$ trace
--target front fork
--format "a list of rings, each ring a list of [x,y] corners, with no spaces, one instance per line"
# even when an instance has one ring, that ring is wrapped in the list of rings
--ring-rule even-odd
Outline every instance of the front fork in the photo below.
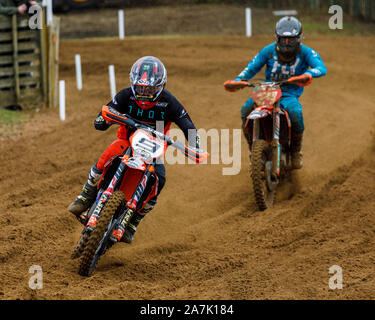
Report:
[[[126,209],[115,223],[116,225],[112,233],[111,239],[116,242],[120,241],[124,234],[126,227],[133,215],[137,209],[140,200],[145,191],[145,190],[154,170],[154,164],[148,164],[145,171],[142,176],[131,198],[126,205]]]
[[[127,225],[138,206],[139,201],[141,198],[146,188],[147,184],[153,173],[154,169],[154,164],[148,164],[145,171],[142,176],[131,198],[126,205],[126,210],[121,214],[116,223],[117,228],[115,228],[113,236],[119,241],[121,238],[125,230],[125,226]],[[108,199],[114,192],[114,191],[119,189],[123,178],[125,173],[128,168],[125,163],[121,162],[112,179],[111,182],[105,191],[101,195],[93,213],[92,214],[86,226],[89,231],[92,231],[95,227],[98,220],[101,212],[105,203]]]
[[[95,208],[86,225],[86,227],[90,232],[94,229],[99,218],[102,210],[105,204],[109,197],[113,194],[115,190],[118,190],[121,184],[124,175],[128,167],[121,161],[110,183],[101,195],[98,195],[100,200],[97,200],[97,204]],[[128,148],[124,154],[124,157],[128,157],[131,153],[131,148]]]
[[[100,216],[100,214],[105,204],[109,197],[113,194],[115,190],[118,190],[125,172],[127,169],[127,165],[126,167],[125,163],[121,162],[114,175],[109,185],[106,190],[102,193],[94,210],[89,220],[86,225],[87,229],[91,232],[95,227],[97,222]]]
[[[273,138],[271,143],[272,153],[272,170],[271,174],[272,178],[276,181],[280,175],[280,162],[281,146],[279,142],[280,136],[280,100],[279,102],[278,100],[273,109]]]
[[[280,136],[280,100],[275,105],[273,109],[273,127],[271,147],[272,149],[272,165],[271,176],[272,180],[277,181],[280,174],[280,164],[281,146],[279,142]],[[258,118],[253,121],[253,142],[259,139],[260,135],[260,123]]]
[[[137,209],[139,201],[141,198],[151,177],[152,177],[154,170],[154,163],[150,164],[148,164],[145,171],[142,176],[140,181],[137,186],[131,198],[127,203],[127,207],[135,211]]]

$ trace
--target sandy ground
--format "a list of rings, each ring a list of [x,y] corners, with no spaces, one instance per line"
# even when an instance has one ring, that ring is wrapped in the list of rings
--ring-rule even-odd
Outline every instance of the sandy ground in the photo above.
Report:
[[[109,101],[108,64],[115,64],[118,88],[128,86],[129,67],[142,55],[155,55],[165,63],[168,71],[168,87],[187,108],[197,127],[208,129],[240,129],[240,107],[251,92],[229,93],[223,90],[222,83],[238,74],[260,48],[272,41],[272,37],[213,37],[137,38],[124,40],[66,41],[61,42],[61,78],[67,81],[67,118],[64,123],[58,120],[58,109],[42,110],[26,125],[20,136],[14,139],[0,141],[0,160],[2,164],[0,179],[1,202],[0,207],[0,299],[374,299],[374,276],[375,144],[373,135],[375,119],[374,38],[308,37],[305,44],[316,49],[325,61],[329,74],[307,87],[302,98],[306,128],[304,144],[304,168],[298,172],[296,188],[282,192],[275,207],[263,212],[256,211],[249,173],[247,142],[242,140],[242,168],[239,175],[222,176],[222,168],[229,165],[167,165],[167,182],[156,207],[141,224],[132,245],[118,244],[101,259],[92,277],[86,278],[77,275],[77,262],[69,258],[81,231],[79,224],[66,208],[79,192],[91,166],[115,137],[115,127],[103,133],[94,129],[93,122],[102,105]],[[29,268],[33,265],[42,266],[44,283],[42,290],[30,290],[29,285]],[[328,269],[333,265],[339,265],[343,271],[343,290],[330,290]],[[75,89],[74,56],[81,53],[84,76],[82,93]]]

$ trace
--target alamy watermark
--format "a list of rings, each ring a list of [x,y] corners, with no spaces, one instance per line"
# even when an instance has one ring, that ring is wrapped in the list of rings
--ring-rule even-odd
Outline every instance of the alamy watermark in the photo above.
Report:
[[[209,152],[210,154],[209,158],[200,164],[222,164],[228,166],[222,168],[222,175],[236,175],[240,173],[241,167],[241,129],[232,129],[232,140],[231,137],[231,129],[209,129],[208,131],[204,129],[198,129],[197,132],[199,136],[200,144],[200,148]],[[180,152],[175,152],[175,148],[168,148],[163,159],[169,164],[196,164],[193,160],[187,158]],[[178,138],[178,140],[183,141],[184,136],[181,130],[177,129],[171,129],[168,134],[169,136]],[[189,145],[194,146],[195,130],[189,130]]]
[[[333,290],[338,289],[343,289],[343,271],[341,267],[337,265],[332,265],[329,269],[329,274],[333,274],[332,275],[329,279],[328,283],[329,289]]]
[[[194,148],[197,144],[197,136],[198,134],[199,146],[202,151],[206,149],[210,156],[199,164],[219,164],[223,165],[222,172],[223,175],[236,175],[240,173],[241,169],[242,147],[241,145],[242,129],[215,129],[213,128],[208,130],[202,129],[197,130],[193,129],[188,129],[188,145]],[[167,149],[163,157],[158,159],[158,163],[166,163],[170,165],[179,164],[197,164],[194,160],[188,158],[181,152],[172,147]],[[185,137],[182,131],[176,128],[173,128],[168,131],[167,135],[176,141],[184,141]],[[156,121],[156,130],[160,132],[164,132],[164,123],[161,121]]]
[[[329,20],[328,24],[330,29],[334,30],[337,29],[343,29],[343,10],[341,6],[337,5],[333,5],[331,6],[330,7],[328,13],[333,15]]]
[[[29,288],[33,290],[39,290],[43,289],[43,272],[41,266],[37,265],[34,265],[29,268],[29,273],[32,274],[34,274],[30,277],[29,282]]]
[[[28,25],[30,29],[42,29],[43,27],[43,9],[41,6],[37,5],[33,5],[32,7],[31,5],[28,11],[29,16]]]

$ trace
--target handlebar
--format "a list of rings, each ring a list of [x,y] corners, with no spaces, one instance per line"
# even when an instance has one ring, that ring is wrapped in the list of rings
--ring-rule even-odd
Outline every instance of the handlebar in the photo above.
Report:
[[[127,114],[123,114],[119,112],[113,108],[108,106],[103,106],[102,109],[102,115],[105,120],[113,123],[114,122],[120,124],[126,125],[135,129],[143,129],[147,131],[161,139],[166,141],[167,145],[171,145],[175,142],[170,137],[156,130],[151,127],[144,124],[132,118],[128,115]]]
[[[247,82],[249,87],[254,87],[262,85],[276,86],[279,85],[287,84],[288,82],[288,80],[285,80],[276,82],[270,81],[272,82],[268,82],[264,80],[265,81],[257,82]]]
[[[312,81],[312,76],[306,73],[302,75],[290,77],[290,78],[285,80],[274,82],[270,81],[266,81],[265,79],[256,79],[254,80],[258,80],[257,82],[250,82],[243,80],[239,81],[229,80],[224,83],[224,88],[229,91],[234,92],[232,91],[236,91],[245,87],[254,87],[262,85],[273,86],[280,85],[278,86],[285,85],[292,85],[305,86],[309,85]]]
[[[229,80],[224,83],[224,86],[226,90],[231,91],[236,91],[243,88],[248,87],[256,87],[262,85],[274,86],[279,85],[287,84],[289,80],[285,80],[276,82],[266,82],[265,80],[261,79],[256,79],[259,80],[255,82],[241,81],[233,81]]]
[[[135,129],[142,129],[147,131],[154,135],[162,140],[166,141],[166,143],[169,147],[171,145],[183,152],[185,156],[186,156],[200,163],[207,159],[209,155],[206,151],[202,150],[189,146],[187,146],[178,141],[174,141],[173,139],[166,135],[132,118],[128,114],[123,114],[119,112],[113,108],[106,105],[102,107],[102,117],[107,121],[113,123],[117,123],[121,125],[126,125]]]

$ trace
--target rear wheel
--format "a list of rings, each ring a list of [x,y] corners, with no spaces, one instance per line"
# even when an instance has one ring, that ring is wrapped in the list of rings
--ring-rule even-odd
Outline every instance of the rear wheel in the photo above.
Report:
[[[90,276],[94,270],[98,262],[100,257],[105,251],[107,247],[107,241],[109,241],[109,237],[103,238],[108,228],[111,221],[112,217],[116,212],[121,205],[124,200],[124,194],[120,191],[116,191],[107,201],[100,215],[100,217],[95,228],[92,232],[89,238],[86,246],[82,254],[79,267],[78,273],[83,276]]]
[[[256,203],[258,207],[261,211],[265,210],[273,205],[276,193],[276,186],[272,186],[270,183],[270,169],[272,158],[271,148],[267,142],[263,140],[257,140],[253,142],[251,156],[251,176],[253,184],[254,194]]]

